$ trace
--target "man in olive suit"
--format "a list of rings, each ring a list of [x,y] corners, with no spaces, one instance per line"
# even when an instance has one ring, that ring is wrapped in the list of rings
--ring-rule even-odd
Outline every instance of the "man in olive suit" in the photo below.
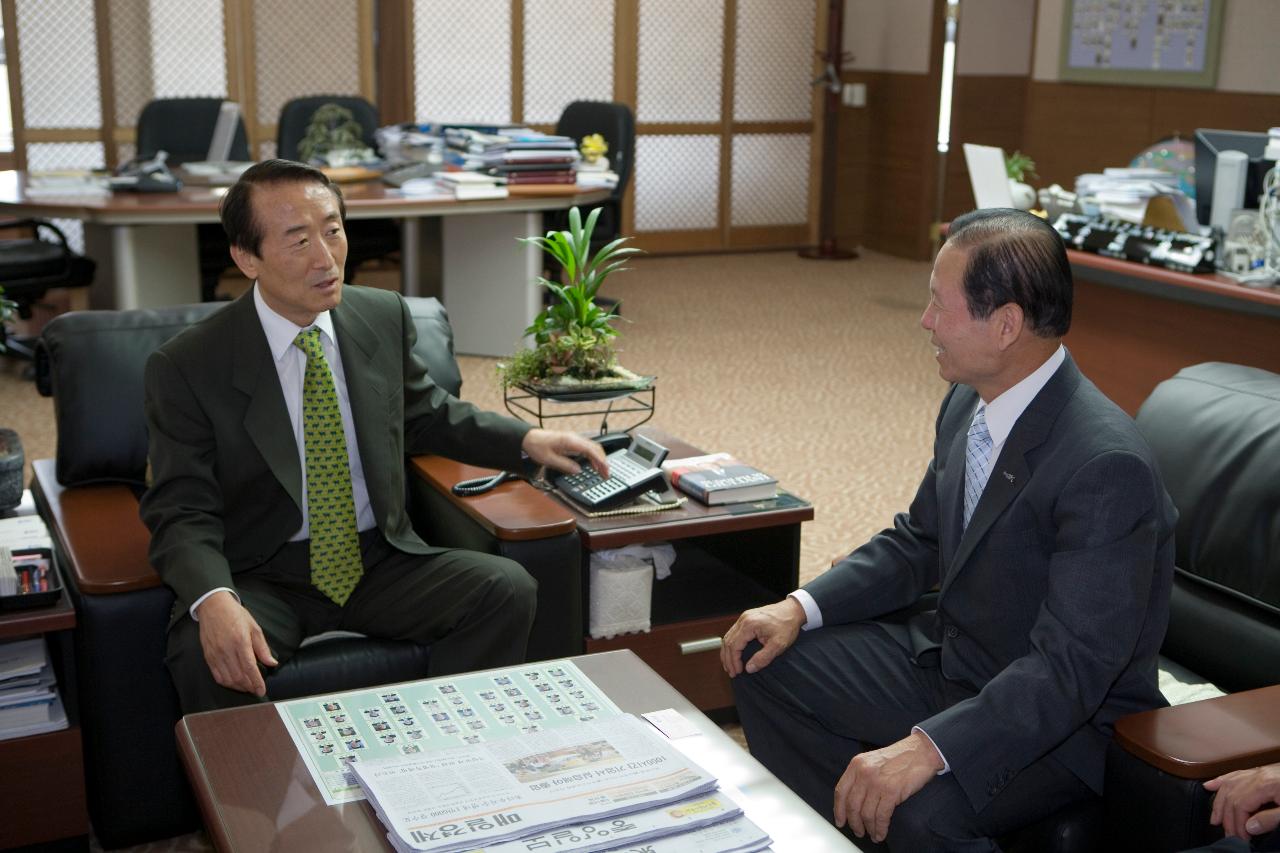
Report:
[[[347,252],[343,196],[322,172],[301,164],[274,159],[251,167],[225,197],[220,211],[236,265],[256,284],[246,295],[169,341],[150,357],[145,376],[153,483],[142,500],[142,516],[152,533],[150,560],[177,597],[169,631],[168,662],[185,712],[255,701],[266,695],[263,670],[289,658],[305,636],[337,628],[431,645],[430,673],[443,674],[522,662],[535,607],[535,582],[517,563],[493,555],[428,546],[412,531],[405,504],[407,455],[431,452],[490,467],[516,468],[523,452],[534,462],[575,473],[574,453],[606,471],[600,446],[573,434],[536,429],[457,400],[434,384],[413,349],[417,335],[406,304],[396,293],[345,285],[341,279]]]

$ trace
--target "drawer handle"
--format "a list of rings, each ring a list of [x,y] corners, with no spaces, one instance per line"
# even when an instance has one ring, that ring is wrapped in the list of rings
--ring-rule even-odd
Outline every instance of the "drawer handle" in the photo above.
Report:
[[[722,638],[718,636],[679,643],[680,651],[682,655],[688,655],[719,650],[722,645]]]

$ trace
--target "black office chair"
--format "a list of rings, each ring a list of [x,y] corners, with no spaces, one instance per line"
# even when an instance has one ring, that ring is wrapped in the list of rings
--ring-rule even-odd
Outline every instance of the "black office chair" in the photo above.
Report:
[[[191,161],[203,161],[207,158],[210,144],[223,99],[214,97],[154,99],[142,109],[137,124],[136,157],[140,160],[153,158],[161,150],[167,152],[167,165],[178,166]],[[202,301],[214,301],[218,281],[224,271],[233,266],[229,252],[229,243],[220,224],[214,223],[197,224]],[[243,120],[238,119],[230,153],[230,160],[246,161],[251,159]]]
[[[31,319],[33,306],[53,287],[84,287],[92,283],[96,266],[95,262],[76,253],[69,246],[65,235],[54,223],[41,219],[0,220],[0,230],[30,228],[35,236],[0,240],[0,284],[5,298],[15,303],[18,316],[23,319]],[[29,360],[33,358],[34,339],[13,335],[0,323],[0,348],[7,356]]]
[[[319,95],[292,99],[282,106],[277,125],[277,156],[286,159],[301,160],[299,148],[318,109],[331,104],[348,109],[361,128],[361,139],[364,145],[376,150],[374,133],[380,124],[377,109],[365,99],[355,96]],[[393,219],[362,219],[347,222],[348,253],[344,275],[346,282],[353,283],[357,268],[365,261],[384,258],[400,251],[400,227]]]
[[[597,205],[602,211],[593,232],[590,247],[593,253],[620,236],[622,200],[628,186],[633,164],[635,144],[635,125],[631,109],[622,103],[595,101],[573,101],[564,108],[555,130],[556,134],[570,137],[579,143],[587,135],[598,133],[603,136],[608,146],[607,156],[612,170],[618,175],[618,183],[608,198]],[[544,230],[566,230],[568,226],[568,213],[564,210],[547,213],[544,218]],[[600,299],[607,304],[613,300]]]

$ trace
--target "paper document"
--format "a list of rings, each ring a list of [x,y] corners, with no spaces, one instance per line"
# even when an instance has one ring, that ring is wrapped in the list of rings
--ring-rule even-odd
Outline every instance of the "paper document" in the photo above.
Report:
[[[1005,164],[1005,156],[1002,148],[965,143],[963,147],[975,201],[975,207],[979,209],[990,208],[1013,208],[1013,200]]]

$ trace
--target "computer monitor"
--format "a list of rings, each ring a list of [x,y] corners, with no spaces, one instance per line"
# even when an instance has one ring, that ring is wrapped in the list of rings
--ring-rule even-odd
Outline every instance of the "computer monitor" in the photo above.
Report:
[[[1196,129],[1195,134],[1196,211],[1198,223],[1208,225],[1210,221],[1218,152],[1234,149],[1243,153],[1249,158],[1243,207],[1257,210],[1259,197],[1263,188],[1265,175],[1273,165],[1272,161],[1262,159],[1268,140],[1268,133],[1209,129]]]
[[[240,108],[238,103],[231,101],[222,101],[205,160],[211,163],[223,163],[229,161],[237,129],[239,124]]]

